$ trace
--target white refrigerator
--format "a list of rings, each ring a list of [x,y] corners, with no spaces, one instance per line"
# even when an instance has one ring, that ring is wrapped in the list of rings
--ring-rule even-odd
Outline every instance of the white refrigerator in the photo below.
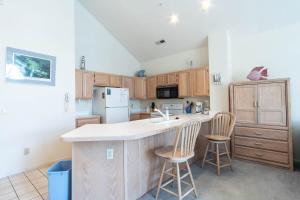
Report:
[[[95,115],[100,115],[101,117],[101,122],[106,123],[113,123],[124,122],[129,121],[129,92],[127,88],[122,88],[100,87],[96,87],[95,89],[94,87],[93,98],[93,103],[92,107],[94,116]]]

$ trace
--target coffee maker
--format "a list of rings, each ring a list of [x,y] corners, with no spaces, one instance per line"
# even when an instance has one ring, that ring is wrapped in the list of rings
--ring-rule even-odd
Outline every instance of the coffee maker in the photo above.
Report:
[[[195,106],[196,104],[195,109],[196,113],[203,113],[203,102],[199,102],[201,101],[197,102],[196,102]]]

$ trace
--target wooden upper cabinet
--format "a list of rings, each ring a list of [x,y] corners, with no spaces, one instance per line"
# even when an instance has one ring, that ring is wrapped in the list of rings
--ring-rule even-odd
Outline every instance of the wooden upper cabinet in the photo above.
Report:
[[[141,77],[134,77],[134,93],[135,99],[145,99],[147,98],[146,79],[147,78]]]
[[[95,73],[95,77],[94,84],[97,86],[103,86],[105,87],[110,86],[110,76],[111,75],[107,74],[97,72]]]
[[[122,87],[122,77],[117,75],[108,75],[110,76],[110,80],[109,85],[111,87]]]
[[[93,93],[94,77],[94,73],[92,72],[88,72],[84,71],[83,73],[82,71],[82,83],[83,87],[82,96],[83,99],[92,99],[93,97]]]
[[[233,110],[236,115],[236,122],[239,123],[245,123],[256,124],[257,122],[257,107],[256,109],[257,101],[257,85],[236,85],[238,86],[234,86],[233,93],[234,91],[233,106]]]
[[[76,70],[75,75],[75,83],[76,95],[76,99],[91,99],[93,96],[94,75],[94,73],[92,72],[86,71]]]
[[[208,68],[206,67],[202,68],[192,69],[191,74],[192,78],[191,79],[193,83],[193,96],[209,96],[209,75]]]
[[[150,99],[155,99],[156,97],[156,93],[157,81],[157,77],[155,76],[151,77],[148,77],[147,80],[147,98]]]
[[[122,80],[122,87],[124,88],[128,88],[129,90],[129,97],[130,99],[134,99],[134,78],[130,77],[123,77]]]
[[[162,75],[158,75],[157,78],[157,85],[160,86],[168,85],[168,74],[160,74]]]
[[[287,125],[286,112],[286,87],[285,83],[269,83],[265,84],[259,84],[257,88],[258,88],[258,101],[257,105],[258,111],[258,124],[270,125],[285,126]]]
[[[190,96],[190,72],[188,71],[182,71],[184,72],[180,72],[178,76],[179,76],[179,82],[178,87],[179,93],[179,97],[186,97]]]
[[[168,76],[168,84],[171,85],[175,85],[179,83],[179,73],[175,72],[176,73],[169,73]]]
[[[82,86],[83,88],[82,83],[82,71],[78,70],[76,70],[75,73],[75,87],[76,93],[75,95],[76,99],[81,99],[82,97]]]

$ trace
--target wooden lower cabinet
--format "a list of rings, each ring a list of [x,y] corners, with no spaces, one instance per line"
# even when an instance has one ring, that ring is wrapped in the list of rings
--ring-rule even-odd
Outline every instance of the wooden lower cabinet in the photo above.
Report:
[[[235,128],[232,143],[232,147],[233,157],[238,158],[255,161],[291,169],[293,169],[293,157],[289,140],[288,130],[279,130],[273,129],[259,128],[239,127],[239,126]]]
[[[249,158],[258,161],[267,163],[271,163],[275,165],[284,166],[288,164],[289,163],[288,154],[286,153],[271,151],[262,149],[252,148],[241,146],[236,146],[235,148],[235,152],[238,157],[245,158]]]
[[[86,124],[100,124],[100,116],[96,116],[94,117],[88,117],[80,118],[76,119],[76,128],[80,127]]]
[[[147,119],[151,118],[151,114],[149,113],[132,113],[130,116],[130,121],[134,121],[138,120]]]
[[[255,81],[249,82],[235,83],[230,86],[230,111],[237,115],[236,126],[233,134],[232,143],[232,147],[233,157],[256,161],[286,168],[293,170],[293,146],[290,115],[289,94],[289,79],[278,79],[276,80]]]

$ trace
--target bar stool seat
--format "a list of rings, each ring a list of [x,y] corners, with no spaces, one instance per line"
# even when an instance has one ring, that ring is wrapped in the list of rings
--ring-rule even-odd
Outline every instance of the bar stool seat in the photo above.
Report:
[[[205,136],[208,140],[215,141],[226,141],[230,140],[230,138],[225,136],[217,135],[205,135]]]
[[[174,146],[168,146],[156,150],[155,153],[158,156],[162,158],[167,159],[171,162],[184,162],[188,160],[193,157],[194,157],[194,152],[190,152],[189,155],[187,155],[183,156],[181,152],[182,152],[180,148],[177,148],[174,155]]]

